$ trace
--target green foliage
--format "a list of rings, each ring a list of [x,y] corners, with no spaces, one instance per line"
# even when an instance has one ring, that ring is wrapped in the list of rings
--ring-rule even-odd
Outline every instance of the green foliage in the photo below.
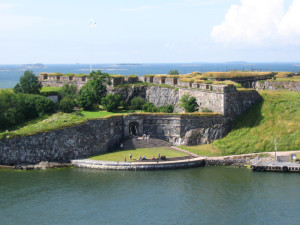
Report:
[[[149,102],[148,102],[144,104],[142,108],[143,111],[146,112],[157,112],[158,109],[157,108],[153,103]]]
[[[24,123],[24,122],[46,114],[52,114],[55,110],[55,105],[52,101],[45,97],[39,95],[25,94],[21,94],[23,93],[18,94],[7,92],[1,92],[0,95],[0,130],[10,129],[14,126]]]
[[[105,73],[101,73],[101,71],[100,70],[96,71],[98,72],[92,71],[89,76],[91,79],[82,87],[76,100],[76,103],[81,107],[82,107],[86,110],[91,110],[97,103],[97,105],[101,104],[101,99],[106,95],[107,91],[106,87],[109,82],[109,74]]]
[[[77,94],[77,89],[76,85],[63,84],[65,85],[59,90],[59,94],[62,98],[66,98],[66,97],[71,99],[75,99],[77,97],[78,93]]]
[[[180,107],[186,111],[184,112],[194,112],[198,111],[199,106],[198,105],[196,101],[196,98],[195,97],[191,97],[187,94],[186,94],[184,95],[183,95],[181,99],[179,101],[179,107]]]
[[[167,106],[162,106],[158,108],[159,113],[160,112],[167,113],[173,113],[174,109],[174,106],[172,105],[165,105]]]
[[[122,96],[120,95],[116,95],[111,94],[107,95],[108,96],[102,98],[101,103],[104,108],[105,109],[109,112],[112,112],[118,109],[118,107],[119,107],[122,100]]]
[[[69,97],[64,97],[59,103],[59,110],[65,113],[70,113],[74,111],[75,103],[73,99]]]
[[[24,74],[20,79],[19,83],[14,87],[14,92],[17,93],[24,93],[35,94],[39,94],[40,92],[41,87],[42,87],[40,82],[39,82],[37,77],[36,77],[32,71],[28,70],[27,69],[24,73]]]
[[[171,75],[179,75],[179,74],[178,70],[170,70],[168,74]]]
[[[211,112],[213,111],[207,108],[202,108],[202,110],[200,111],[205,112]]]
[[[130,109],[135,110],[141,110],[143,106],[146,102],[146,101],[144,98],[140,97],[133,97],[135,98],[131,99],[130,104]]]

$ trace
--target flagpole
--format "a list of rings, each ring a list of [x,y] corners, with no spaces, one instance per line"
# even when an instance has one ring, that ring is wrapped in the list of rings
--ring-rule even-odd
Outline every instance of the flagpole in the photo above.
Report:
[[[96,25],[96,24],[90,17],[90,23],[89,38],[89,44],[90,60],[90,72],[92,72],[92,33],[91,35],[92,30]]]

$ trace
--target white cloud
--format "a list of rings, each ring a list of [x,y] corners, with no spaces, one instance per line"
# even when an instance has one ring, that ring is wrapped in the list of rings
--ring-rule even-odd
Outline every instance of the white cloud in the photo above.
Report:
[[[290,6],[289,10],[285,11],[284,8],[284,0],[241,0],[241,5],[232,5],[227,13],[224,21],[219,25],[213,27],[211,34],[211,38],[217,42],[227,44],[235,44],[242,43],[240,44],[259,45],[284,44],[294,43],[295,44],[300,37],[300,0],[293,0],[293,2]]]

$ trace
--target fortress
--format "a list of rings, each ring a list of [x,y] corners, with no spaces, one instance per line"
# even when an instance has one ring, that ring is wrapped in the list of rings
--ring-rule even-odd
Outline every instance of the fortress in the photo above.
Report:
[[[210,143],[225,136],[231,129],[231,121],[262,99],[256,90],[248,90],[238,91],[236,87],[230,83],[214,80],[193,80],[187,76],[182,79],[178,76],[166,75],[149,75],[144,77],[132,76],[112,76],[111,84],[108,88],[108,93],[121,94],[128,103],[133,97],[140,96],[158,106],[169,104],[173,105],[176,113],[171,114],[153,113],[138,113],[121,116],[121,115],[89,120],[82,124],[47,132],[38,133],[33,135],[0,140],[0,164],[6,165],[25,164],[33,164],[41,161],[68,162],[74,159],[78,159],[105,152],[113,151],[119,148],[120,143],[129,138],[132,129],[136,130],[136,135],[140,136],[145,132],[150,132],[152,137],[167,141],[173,145],[196,145]],[[38,78],[44,86],[62,86],[66,84],[74,84],[80,89],[88,80],[88,76],[83,75],[79,76],[41,73]],[[195,97],[199,106],[199,113],[189,114],[184,114],[178,106],[179,99],[185,94]],[[256,79],[252,77],[243,80],[244,84],[248,85]]]

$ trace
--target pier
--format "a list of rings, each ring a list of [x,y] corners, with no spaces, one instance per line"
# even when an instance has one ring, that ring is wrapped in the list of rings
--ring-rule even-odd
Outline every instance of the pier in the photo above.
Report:
[[[264,162],[262,163],[255,163],[251,165],[251,169],[254,171],[265,172],[295,172],[300,173],[300,164],[296,163],[286,162]]]

